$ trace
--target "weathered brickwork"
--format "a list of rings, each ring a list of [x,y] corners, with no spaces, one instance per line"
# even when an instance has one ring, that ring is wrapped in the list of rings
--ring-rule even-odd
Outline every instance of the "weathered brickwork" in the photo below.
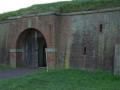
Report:
[[[0,63],[4,64],[5,66],[6,64],[9,65],[9,60],[10,56],[9,49],[9,23],[4,23],[6,24],[0,24]]]
[[[99,70],[109,71],[113,72],[114,68],[114,56],[115,46],[116,44],[120,44],[120,10],[115,10],[115,9],[108,12],[107,10],[92,11],[76,13],[65,13],[61,14],[57,13],[41,15],[30,17],[14,18],[0,24],[0,36],[5,38],[0,38],[0,56],[0,63],[5,64],[9,64],[15,67],[18,66],[23,66],[23,55],[22,48],[23,50],[23,45],[25,42],[25,38],[27,37],[27,33],[29,33],[29,30],[32,29],[42,34],[45,38],[48,50],[46,58],[47,58],[47,64],[48,68],[78,68],[84,70],[92,71]],[[7,55],[6,59],[4,56],[6,56]],[[1,34],[2,31],[3,34]]]
[[[58,32],[60,33],[59,39],[60,37],[59,48],[59,52],[60,50],[59,57],[59,67],[82,68],[80,69],[87,70],[102,70],[113,71],[114,65],[114,52],[115,44],[119,44],[120,42],[119,38],[120,36],[120,30],[119,32],[120,26],[120,12],[118,11],[115,12],[109,12],[90,14],[67,16],[63,16],[62,15],[60,24],[61,24],[60,29],[62,29]],[[100,30],[101,29],[103,30]]]
[[[46,39],[47,47],[51,48],[54,47],[55,47],[55,43],[53,42],[55,42],[54,29],[55,31],[54,26],[55,23],[54,22],[55,20],[53,19],[55,19],[53,15],[49,15],[51,16],[44,16],[29,18],[25,18],[14,20],[10,20],[10,39],[11,37],[10,42],[10,49],[22,49],[22,48],[24,41],[24,40],[26,36],[29,31],[29,30],[26,29],[32,28],[37,30],[41,33],[42,33],[45,39]],[[18,64],[14,66],[22,66],[22,62],[23,56],[21,52],[16,52],[18,51],[14,52],[14,56],[16,57],[11,57],[10,60],[11,63],[14,63],[14,60],[16,60],[16,64]],[[54,53],[53,55],[52,53],[50,57],[50,60],[53,64],[54,60],[53,59],[55,58],[51,58],[52,57],[54,57]],[[52,63],[52,67],[55,67],[54,63],[53,65]],[[48,56],[48,60],[49,62],[49,58]]]

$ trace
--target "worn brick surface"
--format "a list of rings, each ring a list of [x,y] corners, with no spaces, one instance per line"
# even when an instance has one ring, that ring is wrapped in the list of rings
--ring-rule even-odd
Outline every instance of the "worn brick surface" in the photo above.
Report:
[[[47,45],[47,48],[56,48],[57,52],[48,52],[47,59],[47,64],[49,68],[79,68],[85,70],[91,71],[98,70],[113,71],[114,69],[114,53],[115,45],[120,43],[120,12],[119,10],[117,11],[112,11],[106,12],[108,11],[84,14],[77,14],[68,15],[70,14],[57,15],[47,15],[31,17],[17,19],[9,20],[9,28],[8,36],[4,36],[11,39],[10,40],[6,45],[6,47],[2,47],[3,44],[0,44],[0,49],[7,48],[6,51],[10,50],[9,49],[8,46],[11,49],[22,49],[23,44],[27,33],[28,33],[30,28],[34,29],[41,33],[44,37],[46,41]],[[23,53],[20,52],[16,53],[10,53],[10,61],[14,60],[12,66],[17,61],[18,65],[22,66],[22,54]],[[4,24],[0,24],[0,32],[2,32],[2,25]],[[5,60],[9,61],[9,54],[8,52],[8,58]],[[0,39],[1,41],[5,41],[4,39]],[[0,62],[3,63],[2,59]],[[2,58],[1,56],[0,59]]]
[[[58,67],[64,67],[68,66],[68,63],[70,68],[78,68],[91,71],[98,70],[113,71],[114,65],[114,52],[115,44],[116,44],[120,43],[119,39],[120,39],[120,16],[120,12],[118,11],[115,12],[98,13],[92,14],[77,15],[69,16],[71,15],[66,16],[62,16],[60,22],[60,26],[61,24],[59,31],[60,35],[59,36],[59,43],[58,62]],[[102,32],[100,32],[100,24],[102,24]],[[84,47],[86,47],[86,55],[84,55]]]
[[[32,28],[43,34],[44,37],[46,41],[47,45],[48,48],[52,48],[55,47],[55,38],[54,33],[55,27],[54,23],[55,25],[55,19],[53,15],[49,15],[51,16],[41,16],[39,17],[25,18],[15,20],[11,20],[10,23],[10,39],[11,37],[10,42],[10,49],[22,49],[24,41],[24,40],[26,36],[29,31],[29,28]],[[16,54],[15,57],[11,56],[11,61],[15,59],[12,58],[15,58],[17,63],[16,62],[17,66],[22,66],[22,62],[23,56],[22,58],[22,53],[14,53]],[[55,57],[54,53],[49,56],[51,57],[48,56],[49,59],[50,57],[50,62],[52,62],[54,65],[55,58],[53,57]],[[51,65],[52,68],[51,63],[49,67],[49,64],[48,64],[49,68]],[[52,57],[54,58],[51,58]]]
[[[0,24],[0,64],[3,63],[1,64],[9,65],[10,64],[9,61],[10,56],[9,49],[10,49],[9,46],[10,46],[9,43],[9,23],[5,23],[3,24],[4,23]]]

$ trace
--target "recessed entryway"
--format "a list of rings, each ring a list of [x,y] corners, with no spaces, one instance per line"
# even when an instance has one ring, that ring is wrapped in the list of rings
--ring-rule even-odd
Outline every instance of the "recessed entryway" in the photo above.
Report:
[[[25,32],[26,34],[24,39],[22,40],[24,40],[22,50],[23,51],[22,54],[22,60],[23,58],[22,62],[22,66],[25,67],[46,67],[46,55],[45,48],[47,48],[46,40],[45,39],[43,35],[37,30],[32,28],[28,28],[30,29],[27,29],[27,32],[25,29]]]

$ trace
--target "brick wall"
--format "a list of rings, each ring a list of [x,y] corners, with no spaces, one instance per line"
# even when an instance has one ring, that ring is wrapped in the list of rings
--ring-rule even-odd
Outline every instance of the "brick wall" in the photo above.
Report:
[[[47,48],[54,48],[55,46],[55,38],[54,34],[55,26],[55,20],[54,15],[49,15],[51,16],[44,16],[29,18],[25,18],[13,20],[10,20],[10,49],[13,49],[17,51],[13,52],[12,52],[10,60],[12,66],[22,66],[22,58],[23,60],[22,52],[18,52],[17,49],[22,49],[24,41],[24,40],[26,36],[29,31],[29,28],[33,29],[32,28],[41,33],[42,33],[45,39],[47,44]],[[54,53],[50,53],[52,54],[48,54],[48,59],[49,61],[48,66],[52,68],[55,67],[54,62],[55,62]],[[16,63],[13,62],[16,61]],[[52,66],[51,64],[52,62]],[[16,65],[13,65],[14,64]]]
[[[59,34],[58,57],[58,67],[61,68],[79,68],[85,70],[92,71],[96,70],[113,71],[114,65],[114,52],[115,44],[119,44],[120,42],[120,19],[120,11],[117,11],[113,12],[106,12],[96,13],[73,15],[69,14],[61,16],[60,22],[59,31],[58,31],[60,35]]]
[[[0,26],[0,64],[9,65],[10,64],[9,61],[10,56],[9,49],[9,23],[5,22],[6,23],[1,23]]]
[[[49,68],[78,68],[84,70],[92,71],[97,70],[112,71],[113,73],[114,67],[114,53],[115,45],[120,43],[120,11],[118,7],[115,11],[115,9],[102,10],[94,11],[90,11],[74,13],[65,13],[57,15],[52,14],[54,15],[49,14],[47,15],[39,15],[37,16],[20,18],[12,19],[8,21],[10,25],[9,29],[5,29],[9,31],[8,36],[4,36],[6,37],[10,37],[10,40],[6,46],[8,52],[9,48],[8,48],[10,45],[10,62],[12,66],[16,66],[16,63],[18,63],[18,66],[22,66],[22,54],[21,50],[24,42],[24,39],[29,31],[29,27],[30,28],[34,29],[43,34],[44,37],[46,41],[48,50],[47,55],[47,63]],[[2,24],[0,24],[0,30],[2,30]],[[5,41],[4,39],[0,39],[1,41]],[[0,47],[2,50],[3,46],[2,48],[0,43]],[[50,52],[51,48],[52,50],[54,51]],[[8,53],[8,57],[9,59],[9,55]],[[8,59],[5,60],[9,61]]]

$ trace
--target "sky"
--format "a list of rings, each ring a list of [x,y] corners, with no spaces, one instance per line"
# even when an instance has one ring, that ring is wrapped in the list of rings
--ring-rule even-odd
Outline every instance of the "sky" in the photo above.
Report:
[[[70,1],[68,0],[0,0],[0,13],[5,13],[6,12],[13,11],[17,10],[21,8],[25,8],[35,4],[39,4],[48,3],[62,1]]]

